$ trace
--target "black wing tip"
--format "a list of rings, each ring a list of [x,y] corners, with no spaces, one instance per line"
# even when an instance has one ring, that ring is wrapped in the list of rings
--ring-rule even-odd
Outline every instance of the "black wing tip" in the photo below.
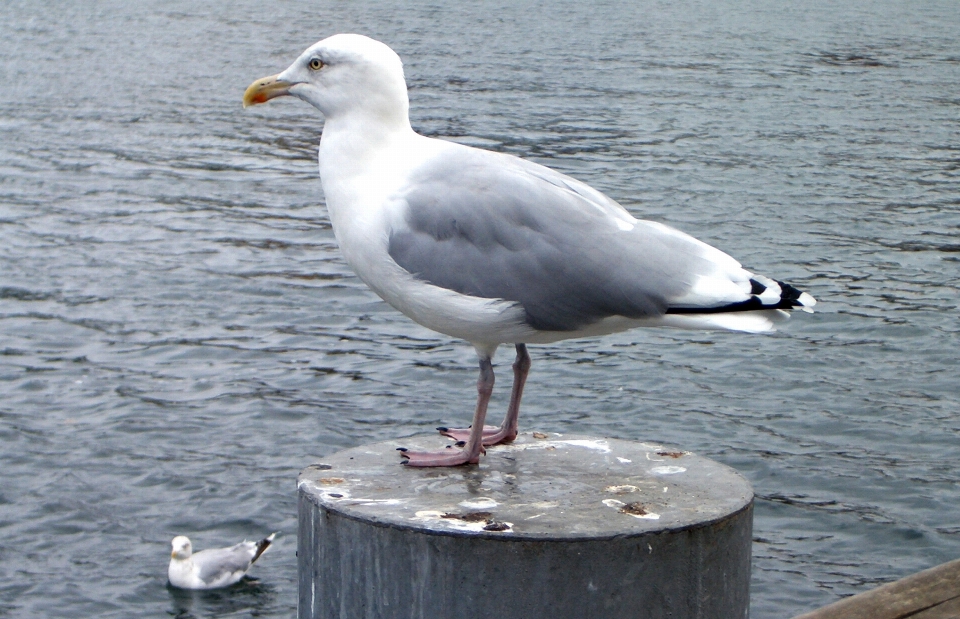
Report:
[[[751,289],[751,297],[747,300],[722,306],[705,308],[687,307],[680,307],[668,308],[667,314],[706,314],[753,311],[770,310],[790,310],[798,308],[809,308],[816,303],[812,296],[787,283],[773,279],[780,288],[780,296],[776,303],[763,303],[760,297],[769,287],[756,279],[750,279]],[[804,311],[812,311],[808,309]]]
[[[777,281],[781,289],[781,300],[776,309],[794,309],[798,308],[806,312],[812,312],[812,308],[816,303],[816,299],[811,295],[785,282]]]
[[[801,301],[801,297],[804,293],[797,288],[787,283],[777,280],[777,284],[781,287],[781,296],[780,305],[789,304],[789,308],[802,306],[805,304]]]
[[[256,550],[255,554],[251,560],[251,564],[257,561],[262,554],[267,550],[272,543],[277,533],[275,532],[265,538],[261,540],[256,543]]]

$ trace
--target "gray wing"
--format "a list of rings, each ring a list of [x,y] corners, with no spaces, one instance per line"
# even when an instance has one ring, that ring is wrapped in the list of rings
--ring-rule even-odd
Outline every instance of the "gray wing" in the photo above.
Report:
[[[253,553],[252,544],[245,542],[229,548],[209,549],[194,553],[193,558],[194,564],[198,566],[200,579],[209,584],[225,576],[239,571],[244,572],[251,567]]]
[[[463,147],[418,169],[399,196],[404,206],[403,225],[394,226],[389,238],[389,254],[401,267],[424,281],[467,295],[516,301],[524,307],[528,323],[537,330],[572,331],[614,314],[634,319],[665,314],[672,299],[683,296],[700,274],[717,270],[705,249],[735,261],[685,235],[648,222],[617,226],[617,219],[625,220],[621,206],[584,184],[535,164],[504,155]]]

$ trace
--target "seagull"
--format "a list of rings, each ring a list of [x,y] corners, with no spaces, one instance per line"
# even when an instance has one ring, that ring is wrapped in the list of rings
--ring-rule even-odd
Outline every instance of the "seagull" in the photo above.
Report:
[[[244,93],[244,107],[289,95],[315,106],[325,117],[319,149],[319,171],[331,223],[343,256],[359,278],[387,303],[426,328],[472,343],[479,357],[478,398],[470,428],[437,428],[457,445],[435,452],[400,449],[404,464],[420,467],[477,464],[486,447],[516,439],[520,401],[531,362],[526,345],[608,334],[638,327],[667,327],[764,333],[796,307],[808,312],[816,302],[812,296],[788,284],[749,272],[727,254],[662,223],[637,219],[613,199],[579,181],[541,165],[508,155],[417,134],[410,125],[408,95],[401,59],[389,46],[359,34],[336,34],[309,47],[284,72],[254,81]],[[483,425],[494,384],[492,359],[499,344],[515,344],[514,381],[506,415],[500,427]]]
[[[184,589],[211,589],[229,586],[239,581],[257,560],[270,546],[276,535],[275,533],[257,542],[245,541],[228,548],[206,549],[193,553],[191,541],[185,536],[176,536],[172,541],[171,560],[168,567],[168,578],[171,585]]]

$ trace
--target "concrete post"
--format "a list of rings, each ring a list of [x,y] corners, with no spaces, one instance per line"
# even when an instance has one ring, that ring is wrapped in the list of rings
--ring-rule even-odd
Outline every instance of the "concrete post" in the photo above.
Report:
[[[417,469],[400,466],[396,441],[363,446],[341,452],[305,469],[299,477],[299,619],[438,619],[442,617],[516,619],[615,619],[619,618],[736,619],[748,617],[753,495],[750,485],[732,469],[697,455],[658,445],[611,439],[526,433],[511,445],[491,447],[479,465],[441,469]],[[403,439],[402,444],[413,449],[440,449],[449,442],[437,436]]]

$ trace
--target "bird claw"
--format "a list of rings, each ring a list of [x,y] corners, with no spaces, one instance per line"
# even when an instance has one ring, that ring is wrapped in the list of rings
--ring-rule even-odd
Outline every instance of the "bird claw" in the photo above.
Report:
[[[501,427],[495,426],[484,426],[482,437],[483,446],[490,446],[498,444],[511,442],[516,439],[517,435],[516,431],[505,430]],[[438,428],[441,434],[455,440],[455,444],[459,446],[466,443],[470,437],[471,429],[453,429],[445,428]]]
[[[401,457],[404,458],[402,464],[413,467],[433,467],[456,466],[467,464],[478,464],[480,452],[473,456],[465,450],[446,450],[438,452],[416,452],[402,449]]]

